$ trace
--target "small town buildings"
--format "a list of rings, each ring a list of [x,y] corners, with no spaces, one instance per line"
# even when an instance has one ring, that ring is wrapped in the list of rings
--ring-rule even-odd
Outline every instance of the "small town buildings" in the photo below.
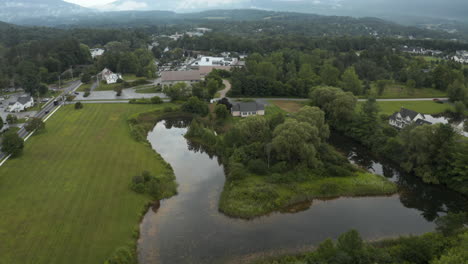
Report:
[[[100,48],[96,48],[94,49],[90,49],[90,52],[93,59],[97,57],[102,56],[105,52],[105,50]]]
[[[231,111],[232,116],[237,117],[246,117],[251,116],[258,115],[262,116],[265,115],[265,106],[262,104],[255,102],[242,102],[238,103],[234,103],[232,108]]]
[[[457,61],[455,62],[464,63],[462,64],[468,63],[468,51],[457,51],[455,56],[452,57],[452,60]]]
[[[196,70],[191,70],[187,71],[163,71],[161,74],[161,84],[164,85],[172,85],[181,82],[183,82],[190,85],[194,83],[199,82],[201,79],[200,72]]]
[[[238,59],[237,58],[223,57],[218,57],[202,56],[195,60],[190,67],[195,68],[206,66],[234,66],[238,63]]]
[[[117,83],[119,79],[122,79],[123,81],[122,75],[120,74],[113,73],[112,71],[107,68],[106,68],[100,73],[102,81],[106,81],[107,84],[110,84]]]
[[[19,97],[16,102],[11,102],[8,107],[7,110],[9,112],[20,112],[26,110],[26,109],[34,106],[34,101],[32,96],[21,96],[23,97]]]

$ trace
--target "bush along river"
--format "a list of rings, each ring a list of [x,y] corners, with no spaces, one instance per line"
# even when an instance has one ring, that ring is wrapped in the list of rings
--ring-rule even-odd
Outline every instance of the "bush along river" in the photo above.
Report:
[[[376,160],[363,148],[344,137],[334,135],[330,141],[339,150],[347,155],[351,162],[390,179],[399,185],[399,194],[386,197],[339,198],[325,201],[317,200],[299,205],[299,210],[285,210],[250,220],[229,218],[218,211],[218,202],[225,180],[224,170],[216,158],[191,145],[184,137],[189,122],[182,120],[166,120],[158,123],[152,132],[148,134],[148,139],[154,149],[173,167],[179,186],[177,196],[160,202],[160,206],[151,208],[146,214],[142,222],[138,247],[139,262],[143,264],[156,263],[168,264],[199,263],[245,263],[251,259],[278,254],[296,252],[310,249],[328,238],[335,238],[351,229],[357,229],[366,240],[374,240],[411,234],[416,235],[435,230],[435,218],[450,211],[467,210],[468,203],[467,199],[442,187],[426,185],[416,178],[402,174],[390,164]]]

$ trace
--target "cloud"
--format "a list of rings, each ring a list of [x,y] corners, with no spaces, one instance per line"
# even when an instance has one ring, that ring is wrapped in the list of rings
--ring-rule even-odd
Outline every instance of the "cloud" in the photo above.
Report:
[[[131,1],[120,1],[117,3],[111,3],[106,6],[106,9],[110,9],[116,11],[134,10],[138,10],[147,9],[149,8],[148,4],[144,2],[134,1],[133,1],[129,0]]]

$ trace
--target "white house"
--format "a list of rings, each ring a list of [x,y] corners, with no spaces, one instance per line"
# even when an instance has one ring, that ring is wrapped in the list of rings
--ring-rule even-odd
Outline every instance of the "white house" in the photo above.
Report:
[[[118,83],[116,82],[120,79],[124,80],[123,79],[121,74],[119,74],[113,73],[112,71],[106,68],[100,73],[101,75],[101,79],[105,81],[106,81],[107,85],[108,84]]]
[[[232,106],[231,112],[232,116],[237,117],[246,117],[251,116],[258,115],[262,116],[265,115],[265,106],[256,102],[240,102],[242,103],[237,103]]]
[[[416,123],[421,125],[425,123],[426,122],[430,124],[432,124],[425,120],[425,116],[424,115],[412,110],[407,109],[402,107],[400,111],[395,113],[389,117],[389,124],[395,127],[399,128],[403,128],[411,124]]]
[[[26,109],[31,107],[34,106],[34,101],[32,97],[30,96],[21,96],[23,97],[19,97],[16,102],[14,102],[10,103],[7,109],[8,112],[20,112],[26,110]]]
[[[97,57],[102,56],[104,54],[105,50],[100,48],[96,48],[94,49],[90,49],[91,55],[93,59]]]

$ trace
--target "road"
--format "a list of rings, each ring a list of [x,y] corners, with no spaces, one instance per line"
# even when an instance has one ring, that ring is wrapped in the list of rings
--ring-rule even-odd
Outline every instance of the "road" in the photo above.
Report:
[[[57,105],[56,105],[52,102],[51,102],[43,108],[32,117],[35,118],[41,118],[41,119],[45,117],[59,106]],[[62,98],[66,95],[74,91],[82,84],[81,81],[74,81],[66,88],[63,91],[60,95],[55,98]],[[24,127],[23,127],[18,131],[18,135],[23,139],[26,138],[29,133],[26,131]],[[4,159],[7,156],[2,152],[0,152],[0,161]]]

